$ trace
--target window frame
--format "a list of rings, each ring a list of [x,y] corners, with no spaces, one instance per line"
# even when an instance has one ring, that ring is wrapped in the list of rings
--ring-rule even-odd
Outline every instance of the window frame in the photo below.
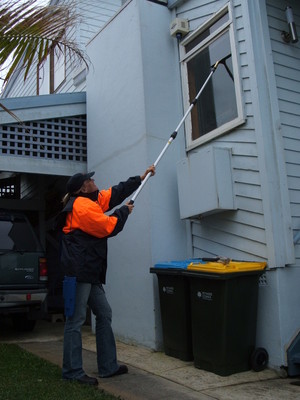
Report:
[[[41,64],[37,64],[37,95],[50,94],[56,93],[66,81],[66,49],[64,45],[64,49],[59,51],[59,56],[63,57],[62,62],[58,67],[58,62],[59,62],[57,58],[56,49],[52,49],[46,59],[41,66]],[[61,71],[63,76],[58,82],[55,82]]]
[[[63,46],[63,50],[59,50],[58,54],[56,48],[52,49],[50,56],[50,92],[52,93],[56,93],[59,88],[65,83],[66,79],[66,48],[67,47]],[[62,59],[58,58],[62,57]]]
[[[191,112],[185,121],[186,141],[186,151],[193,149],[226,133],[227,133],[245,122],[245,118],[242,100],[241,84],[238,65],[234,34],[234,30],[231,6],[227,4],[201,25],[190,35],[183,39],[179,46],[182,82],[184,109],[187,110],[190,105],[188,77],[187,63],[198,54],[227,32],[229,33],[229,37],[232,60],[234,83],[237,111],[237,117],[230,121],[194,140],[192,138],[192,127]],[[207,37],[195,46],[194,48],[187,52],[185,48],[190,42],[211,26],[219,19],[228,13],[228,20]]]

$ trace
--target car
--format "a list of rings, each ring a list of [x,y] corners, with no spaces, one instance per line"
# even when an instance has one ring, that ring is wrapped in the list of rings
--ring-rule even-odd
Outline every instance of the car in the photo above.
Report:
[[[37,236],[25,213],[21,212],[6,210],[0,210],[0,316],[10,316],[16,329],[20,331],[30,331],[34,329],[37,320],[44,318],[47,314],[48,274],[45,253]]]

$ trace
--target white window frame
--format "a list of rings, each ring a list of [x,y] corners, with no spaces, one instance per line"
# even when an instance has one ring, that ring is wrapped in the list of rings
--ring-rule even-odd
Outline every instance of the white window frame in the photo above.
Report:
[[[64,46],[64,49],[59,51],[59,53],[56,53],[57,49],[52,49],[41,67],[41,65],[37,65],[37,94],[39,95],[56,93],[61,86],[65,83],[66,79],[66,50]]]
[[[51,82],[53,87],[51,88],[54,94],[55,93],[65,81],[66,79],[66,50],[65,45],[63,49],[64,50],[60,50],[54,49],[54,50],[51,55],[52,59],[52,71]]]
[[[231,6],[228,4],[215,13],[213,17],[197,28],[192,34],[187,36],[180,44],[180,58],[182,78],[182,83],[184,107],[186,111],[190,105],[187,66],[188,61],[212,43],[217,38],[221,36],[228,31],[229,33],[232,61],[237,111],[237,117],[230,121],[194,140],[192,140],[192,128],[191,113],[185,121],[186,137],[186,149],[187,151],[199,146],[228,132],[245,122],[244,110],[243,108],[241,90],[241,86],[234,35],[234,29],[232,21],[232,13]],[[191,50],[186,53],[185,46],[214,23],[221,17],[228,13],[228,20],[208,37],[203,40]]]

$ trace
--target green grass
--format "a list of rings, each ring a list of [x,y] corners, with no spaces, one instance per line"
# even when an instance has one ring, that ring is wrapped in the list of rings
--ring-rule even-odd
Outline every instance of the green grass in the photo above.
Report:
[[[0,400],[116,400],[117,398],[104,392],[97,388],[75,382],[64,381],[61,377],[61,369],[57,366],[30,353],[13,344],[0,344]]]

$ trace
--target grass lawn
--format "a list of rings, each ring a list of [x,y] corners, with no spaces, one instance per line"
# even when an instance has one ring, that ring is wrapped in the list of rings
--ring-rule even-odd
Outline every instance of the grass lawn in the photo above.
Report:
[[[73,382],[64,381],[61,377],[61,369],[57,366],[46,361],[28,352],[13,344],[0,344],[0,400],[116,400],[117,398],[104,392],[97,388]]]

